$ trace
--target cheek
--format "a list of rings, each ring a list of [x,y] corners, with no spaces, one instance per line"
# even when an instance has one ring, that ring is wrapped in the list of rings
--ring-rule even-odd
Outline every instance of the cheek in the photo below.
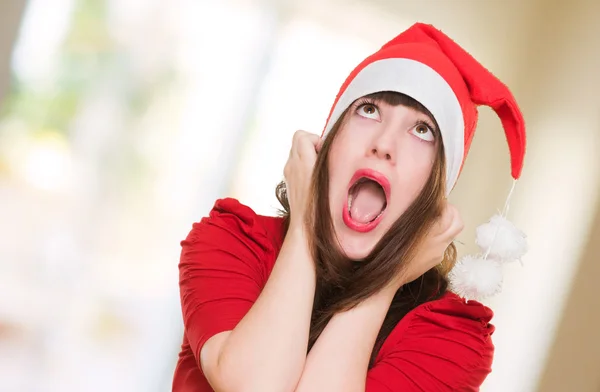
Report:
[[[350,118],[338,133],[331,146],[330,157],[335,155],[336,160],[353,160],[364,152],[365,146],[368,142],[369,134],[373,132],[369,127],[370,124],[363,124],[361,121]]]
[[[330,196],[338,193],[340,187],[339,180],[343,175],[345,165],[346,167],[346,162],[342,161],[345,159],[345,154],[342,154],[342,150],[340,143],[335,143],[340,140],[338,138],[331,147],[328,158],[328,166],[329,188]]]
[[[365,140],[368,133],[361,124],[355,121],[349,120],[347,124],[339,131],[331,146],[328,157],[328,169],[330,184],[330,193],[335,193],[337,196],[341,191],[345,192],[348,180],[353,173],[357,160],[364,156],[365,145],[369,141]]]
[[[330,180],[336,176],[343,167],[343,163],[344,162],[340,161],[344,159],[344,154],[342,154],[343,148],[343,140],[340,140],[340,138],[336,138],[330,149],[328,157],[328,164],[329,176]]]
[[[406,150],[400,157],[398,168],[399,173],[398,177],[400,180],[399,188],[407,191],[403,198],[407,198],[412,199],[416,198],[427,181],[431,173],[436,155],[436,147],[434,144],[417,141],[413,142],[411,148]]]
[[[334,218],[338,215],[343,201],[343,194],[345,191],[345,185],[342,180],[348,175],[346,173],[348,165],[347,159],[347,155],[344,150],[345,144],[343,138],[339,138],[339,134],[330,149],[328,157],[328,168],[329,186],[328,195],[331,212]]]
[[[435,159],[435,151],[433,151],[433,148],[429,148],[425,151],[419,157],[415,157],[415,163],[413,168],[416,179],[421,179],[423,183],[426,181],[431,173]]]

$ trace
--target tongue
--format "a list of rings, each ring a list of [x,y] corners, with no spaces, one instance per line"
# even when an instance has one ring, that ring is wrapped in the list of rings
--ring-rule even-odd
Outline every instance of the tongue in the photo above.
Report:
[[[368,181],[358,186],[354,193],[351,206],[350,214],[353,220],[360,223],[368,223],[376,218],[381,212],[384,206],[385,200],[385,196],[380,186],[372,181]]]

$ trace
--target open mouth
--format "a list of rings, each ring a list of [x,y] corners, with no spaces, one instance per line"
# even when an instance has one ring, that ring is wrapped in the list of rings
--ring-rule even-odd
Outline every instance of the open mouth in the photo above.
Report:
[[[373,170],[363,169],[356,172],[349,185],[347,199],[344,204],[343,219],[346,225],[353,230],[361,232],[366,232],[375,228],[382,219],[387,207],[390,187],[387,178],[382,174]]]

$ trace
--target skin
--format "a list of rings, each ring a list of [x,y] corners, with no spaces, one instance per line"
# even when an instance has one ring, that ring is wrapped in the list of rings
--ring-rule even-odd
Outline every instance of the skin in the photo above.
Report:
[[[425,184],[431,172],[437,149],[438,140],[435,136],[434,123],[429,116],[411,108],[400,105],[394,107],[382,101],[377,102],[358,100],[352,107],[331,147],[329,159],[330,203],[335,231],[341,247],[348,257],[355,259],[362,259],[370,252],[378,241],[415,199]],[[390,183],[390,193],[382,220],[374,230],[366,233],[360,233],[347,226],[342,219],[342,212],[348,196],[348,188],[355,171],[366,168],[374,170],[384,175]]]
[[[234,330],[216,334],[201,349],[200,365],[213,389],[218,392],[261,391],[297,391],[364,392],[369,358],[377,335],[395,292],[404,284],[416,279],[440,261],[446,248],[462,229],[462,223],[456,209],[448,204],[439,220],[428,235],[411,264],[386,287],[351,310],[339,313],[333,317],[307,356],[306,355],[316,275],[307,240],[309,231],[304,222],[309,199],[310,181],[320,143],[319,136],[299,130],[294,135],[289,158],[284,170],[291,210],[290,227],[268,282],[254,305]],[[378,240],[414,199],[425,183],[431,169],[437,140],[429,140],[427,127],[417,122],[428,117],[404,106],[393,107],[377,102],[378,109],[359,104],[353,106],[350,117],[333,144],[330,157],[330,199],[335,229],[344,251],[352,257],[360,258],[369,252]],[[383,219],[377,228],[367,233],[356,233],[349,229],[341,219],[342,206],[347,195],[348,182],[356,170],[365,167],[376,169],[387,177],[392,187],[392,193]]]

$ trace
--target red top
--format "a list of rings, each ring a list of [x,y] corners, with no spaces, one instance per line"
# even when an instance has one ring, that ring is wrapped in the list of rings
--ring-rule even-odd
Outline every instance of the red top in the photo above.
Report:
[[[215,334],[233,329],[253,305],[267,281],[282,243],[282,219],[258,215],[234,199],[222,199],[217,201],[209,216],[194,224],[186,240],[182,241],[182,252],[179,266],[181,303],[185,329],[182,346],[174,376],[173,392],[213,392],[200,367],[199,356],[203,344]],[[475,301],[466,302],[449,291],[440,299],[423,304],[406,315],[398,324],[383,344],[373,368],[368,372],[366,392],[457,391],[477,391],[491,370],[494,348],[491,337],[495,327],[489,323],[493,314],[490,309]]]

